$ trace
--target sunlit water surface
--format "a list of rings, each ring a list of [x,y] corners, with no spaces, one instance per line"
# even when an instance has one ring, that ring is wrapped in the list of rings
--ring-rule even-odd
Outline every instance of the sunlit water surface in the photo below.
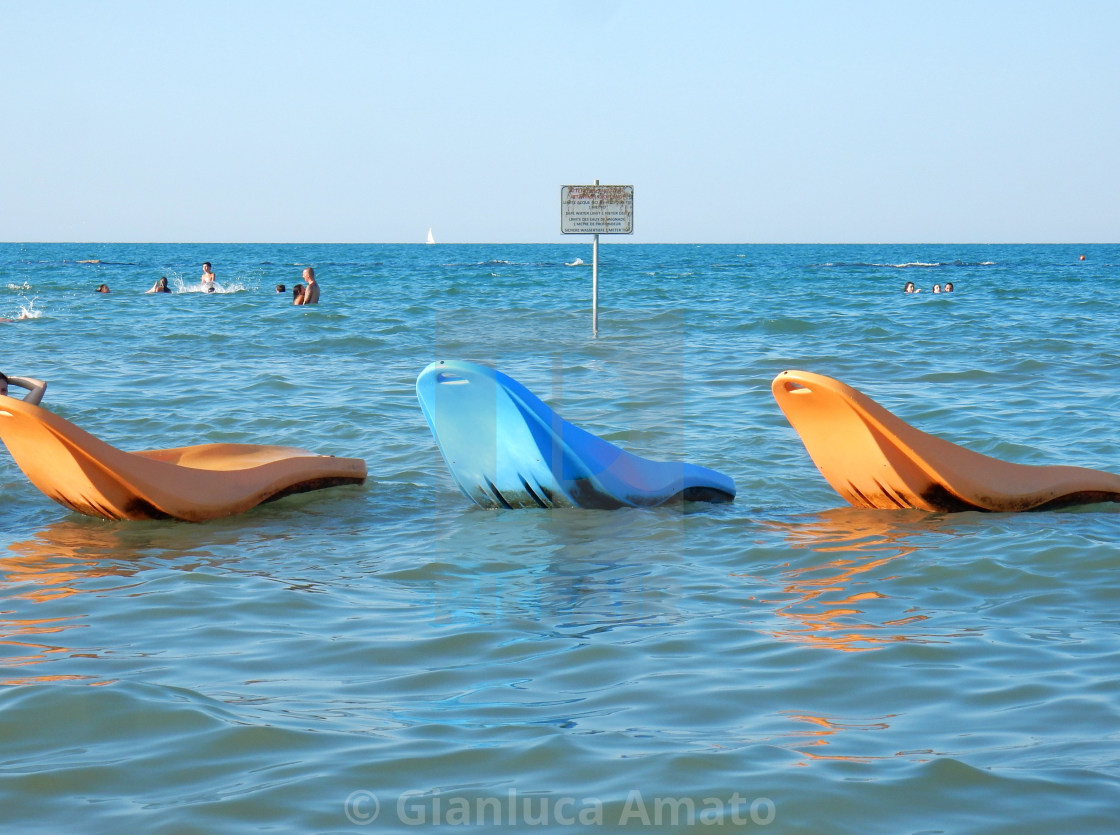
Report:
[[[820,476],[768,392],[771,378],[790,367],[830,375],[856,386],[914,425],[989,455],[1025,463],[1069,463],[1120,472],[1119,246],[602,246],[599,337],[592,337],[590,243],[550,246],[0,245],[0,370],[49,380],[45,406],[111,444],[130,450],[216,441],[285,444],[368,461],[368,484],[294,496],[215,523],[109,522],[72,514],[31,487],[5,450],[0,453],[0,818],[11,832],[405,831],[433,823],[557,831],[704,827],[776,832],[1115,832],[1120,822],[1120,505],[1016,515],[849,509]],[[454,487],[415,399],[415,376],[437,358],[486,362],[515,377],[573,422],[643,456],[700,463],[732,475],[739,493],[732,505],[614,511],[476,510]],[[293,307],[289,292],[305,264],[317,267],[323,290],[318,307]],[[221,293],[198,292],[201,261],[213,261]],[[162,274],[176,292],[144,294]],[[936,297],[929,288],[949,280],[957,292]]]

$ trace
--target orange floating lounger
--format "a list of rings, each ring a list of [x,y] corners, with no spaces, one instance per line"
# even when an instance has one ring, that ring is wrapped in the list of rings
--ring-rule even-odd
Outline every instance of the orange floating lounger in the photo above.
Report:
[[[911,508],[947,512],[973,510],[1002,512],[1036,510],[1109,501],[1120,502],[1120,475],[1075,466],[1040,466],[1011,463],[980,454],[914,428],[860,392],[832,378],[802,371],[785,371],[773,379],[772,392],[783,412],[802,440],[810,456],[831,486],[854,507],[887,509]]]
[[[195,522],[237,514],[264,502],[295,493],[344,484],[361,484],[366,478],[366,465],[361,459],[328,457],[293,447],[219,443],[158,450],[126,452],[109,445],[49,411],[14,398],[0,397],[0,437],[25,475],[44,494],[71,509],[87,515],[112,519],[176,519]]]

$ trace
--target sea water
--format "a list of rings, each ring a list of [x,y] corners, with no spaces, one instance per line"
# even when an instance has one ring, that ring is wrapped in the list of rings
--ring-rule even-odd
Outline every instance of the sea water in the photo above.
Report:
[[[548,831],[991,832],[1115,832],[1120,820],[1120,504],[1021,514],[853,510],[822,479],[768,391],[773,376],[789,368],[830,375],[857,387],[914,426],[1005,461],[1080,465],[1119,472],[1120,246],[959,246],[602,245],[598,337],[592,335],[590,241],[555,245],[0,245],[0,371],[48,380],[44,407],[124,450],[219,442],[284,444],[367,461],[369,483],[294,496],[210,523],[100,521],[70,512],[39,493],[0,450],[0,819],[10,832],[401,832],[435,824]],[[519,380],[569,420],[643,457],[696,462],[734,477],[735,503],[635,510],[478,510],[455,488],[415,399],[415,376],[439,358],[486,362]],[[293,307],[289,291],[310,264],[323,286],[320,305]],[[220,292],[200,292],[201,262],[213,262]],[[164,275],[175,293],[144,293]]]

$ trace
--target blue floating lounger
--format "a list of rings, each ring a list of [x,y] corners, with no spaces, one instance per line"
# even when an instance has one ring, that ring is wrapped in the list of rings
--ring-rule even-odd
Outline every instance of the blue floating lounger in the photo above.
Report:
[[[638,457],[564,420],[517,381],[489,367],[465,361],[439,361],[428,366],[417,378],[417,397],[450,472],[463,493],[484,508],[546,507],[617,508],[627,506],[652,506],[681,501],[729,502],[736,496],[733,479],[721,473],[688,463],[658,462]]]

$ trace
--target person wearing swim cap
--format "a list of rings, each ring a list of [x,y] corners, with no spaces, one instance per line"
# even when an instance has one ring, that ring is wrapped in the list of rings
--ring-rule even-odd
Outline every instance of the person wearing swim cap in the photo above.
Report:
[[[0,371],[0,396],[9,396],[9,385],[17,386],[28,390],[28,394],[23,398],[24,402],[38,405],[41,401],[48,383],[37,379],[13,376],[9,377]]]

